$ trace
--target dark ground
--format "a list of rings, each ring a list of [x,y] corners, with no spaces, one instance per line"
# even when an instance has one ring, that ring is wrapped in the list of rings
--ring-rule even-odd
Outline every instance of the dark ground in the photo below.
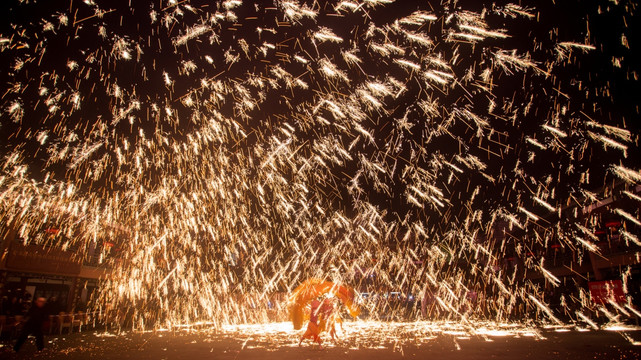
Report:
[[[0,343],[0,359],[213,359],[276,359],[280,360],[297,359],[365,359],[369,360],[413,358],[420,359],[578,359],[641,359],[641,331],[635,330],[623,333],[603,330],[582,332],[576,331],[559,332],[548,330],[540,330],[537,336],[512,335],[508,336],[476,335],[443,332],[413,339],[408,332],[401,333],[399,338],[384,334],[373,340],[358,333],[348,332],[338,344],[334,345],[328,341],[323,349],[305,342],[301,348],[297,346],[298,332],[275,331],[268,334],[256,332],[254,328],[254,333],[241,330],[230,333],[194,332],[122,333],[116,336],[113,332],[97,331],[45,336],[46,350],[37,354],[33,338],[27,341],[18,355],[11,350],[12,343],[5,340]],[[637,340],[628,341],[625,336]]]

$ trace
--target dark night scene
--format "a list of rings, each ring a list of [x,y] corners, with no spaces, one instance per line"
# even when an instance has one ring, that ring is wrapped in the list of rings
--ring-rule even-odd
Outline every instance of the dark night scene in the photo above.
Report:
[[[0,359],[517,359],[641,359],[641,327],[641,4],[632,0],[2,0],[0,28]]]

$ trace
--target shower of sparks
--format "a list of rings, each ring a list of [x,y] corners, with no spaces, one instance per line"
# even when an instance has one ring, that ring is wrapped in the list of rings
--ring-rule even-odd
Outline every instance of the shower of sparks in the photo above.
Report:
[[[603,57],[586,20],[576,20],[578,29],[551,23],[549,18],[589,19],[577,8],[559,18],[560,5],[529,6],[443,0],[439,6],[426,1],[277,1],[269,7],[241,1],[156,1],[144,3],[78,1],[41,5],[28,0],[12,5],[24,20],[2,28],[0,47],[5,76],[1,107],[0,218],[4,231],[15,229],[23,243],[61,244],[87,257],[96,255],[110,269],[92,303],[97,309],[132,318],[137,329],[203,321],[219,326],[273,321],[272,310],[286,318],[284,295],[310,276],[348,284],[363,294],[360,303],[370,320],[437,318],[462,324],[475,320],[537,319],[554,324],[570,319],[595,328],[595,313],[616,322],[639,312],[630,303],[606,308],[592,303],[586,288],[580,288],[553,308],[544,292],[562,283],[550,270],[550,245],[557,241],[577,263],[599,248],[592,237],[596,219],[583,211],[607,195],[593,192],[608,180],[623,182],[637,210],[615,209],[628,227],[621,235],[632,252],[639,251],[639,197],[633,189],[640,184],[638,137],[628,113],[616,113],[609,81],[598,82],[585,63]],[[633,3],[603,1],[598,13],[616,13],[622,25],[634,15]],[[635,80],[638,75],[621,55],[605,63]],[[621,26],[621,47],[629,48],[630,30]],[[42,232],[50,226],[61,229],[54,237]],[[409,324],[427,337],[435,331]]]

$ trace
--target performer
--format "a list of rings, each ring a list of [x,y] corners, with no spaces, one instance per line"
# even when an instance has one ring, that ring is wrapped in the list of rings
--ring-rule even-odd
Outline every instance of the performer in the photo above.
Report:
[[[320,321],[319,325],[320,329],[320,332],[327,331],[330,335],[333,341],[336,342],[336,323],[338,322],[341,326],[342,331],[342,321],[335,305],[335,299],[331,298],[325,298],[322,302],[320,308]]]
[[[303,340],[308,338],[318,343],[322,349],[322,341],[320,337],[319,314],[321,302],[315,299],[311,303],[311,308],[310,319],[307,325],[307,329],[301,338],[299,342],[299,346],[301,346]]]

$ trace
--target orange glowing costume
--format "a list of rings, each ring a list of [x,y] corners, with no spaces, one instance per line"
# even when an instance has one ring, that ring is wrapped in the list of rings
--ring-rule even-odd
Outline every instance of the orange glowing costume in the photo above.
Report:
[[[320,334],[323,331],[329,331],[332,338],[335,338],[335,323],[340,322],[340,318],[330,299],[325,299],[322,304],[316,299],[325,295],[333,295],[340,299],[348,310],[351,316],[356,317],[360,314],[360,309],[354,304],[355,294],[354,290],[349,287],[320,279],[312,278],[305,281],[294,290],[289,299],[289,303],[290,317],[296,330],[300,330],[308,315],[309,321],[306,332],[301,339],[312,338],[321,345]],[[311,304],[311,311],[308,312],[304,310]]]
[[[334,305],[335,301],[329,298],[325,298],[321,304],[319,311],[320,319],[319,326],[321,332],[326,331],[331,335],[332,340],[336,341],[336,323],[340,323],[342,329],[342,319],[338,313],[337,309]]]
[[[319,325],[319,311],[320,303],[318,300],[314,299],[311,304],[310,318],[305,332],[299,341],[299,345],[301,345],[302,341],[309,338],[321,345],[322,342],[320,336],[321,329]]]

